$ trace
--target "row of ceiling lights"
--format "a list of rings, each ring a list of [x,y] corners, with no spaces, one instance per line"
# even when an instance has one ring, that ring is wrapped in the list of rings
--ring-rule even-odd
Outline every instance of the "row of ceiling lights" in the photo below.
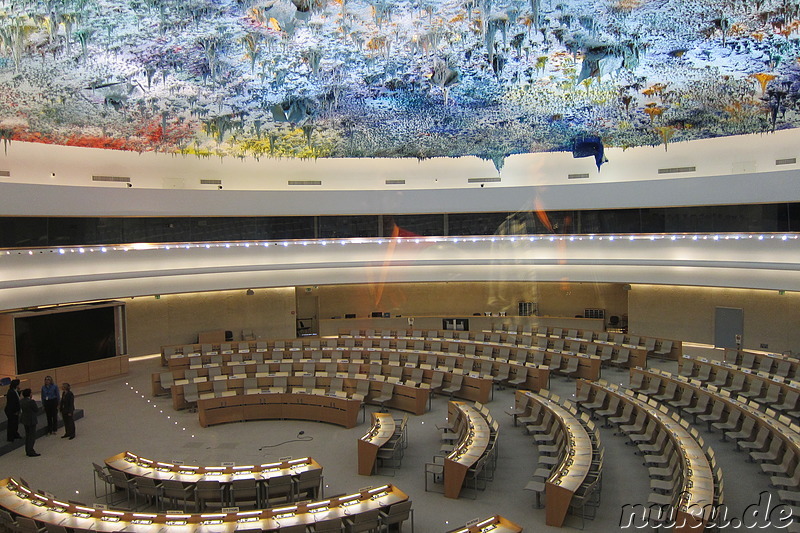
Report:
[[[607,241],[624,240],[632,241],[679,240],[706,241],[757,239],[761,241],[766,239],[787,241],[800,239],[799,234],[672,234],[638,234],[625,236],[608,235],[514,236],[458,237],[388,238],[363,238],[327,240],[235,242],[231,243],[201,243],[167,244],[138,243],[122,245],[93,247],[81,247],[41,248],[33,250],[7,250],[5,254],[30,255],[47,252],[60,254],[73,253],[120,251],[164,250],[181,249],[241,248],[278,246],[282,247],[337,244],[343,245],[356,244],[386,244],[392,242],[413,243],[417,244],[446,243],[508,242],[565,241],[571,242],[589,240]]]

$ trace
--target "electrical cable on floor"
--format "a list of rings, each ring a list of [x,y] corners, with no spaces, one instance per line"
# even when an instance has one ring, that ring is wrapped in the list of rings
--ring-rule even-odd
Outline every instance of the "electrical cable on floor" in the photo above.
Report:
[[[295,439],[284,441],[280,443],[269,445],[264,445],[257,450],[261,451],[268,448],[273,448],[281,446],[289,443],[298,442],[309,442],[315,439],[311,436],[303,436],[305,432],[304,431],[300,431]]]

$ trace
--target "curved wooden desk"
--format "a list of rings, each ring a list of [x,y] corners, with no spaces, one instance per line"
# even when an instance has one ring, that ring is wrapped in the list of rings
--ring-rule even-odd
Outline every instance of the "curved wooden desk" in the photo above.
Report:
[[[380,339],[395,346],[381,347],[354,345],[367,339],[324,339],[331,344],[315,348],[309,347],[282,348],[258,353],[237,354],[233,353],[215,354],[195,352],[191,355],[175,354],[167,358],[167,364],[172,371],[184,369],[200,369],[211,366],[240,365],[247,366],[261,364],[276,365],[282,363],[298,364],[307,362],[324,363],[367,363],[365,356],[371,360],[378,358],[385,364],[392,365],[391,355],[397,355],[401,365],[410,368],[419,366],[426,369],[426,377],[429,384],[431,375],[427,370],[441,369],[448,357],[457,358],[455,369],[463,369],[467,360],[477,365],[489,360],[492,364],[492,376],[497,376],[501,364],[508,364],[510,368],[510,379],[514,378],[524,366],[527,376],[521,387],[530,390],[537,390],[548,387],[550,368],[533,364],[530,349],[523,347],[518,348],[525,352],[523,361],[504,356],[491,357],[427,349],[413,349],[396,347],[396,340]],[[486,403],[490,400],[493,380],[491,376],[484,378],[473,372],[464,372],[463,388],[454,396],[468,400]],[[428,356],[435,356],[437,360],[436,367],[423,365]],[[353,341],[353,346],[341,346],[336,343]],[[411,356],[420,360],[417,364],[409,363]],[[589,356],[584,356],[584,364],[592,364]]]
[[[748,395],[754,400],[768,407],[773,403],[781,403],[791,392],[800,395],[800,383],[779,375],[771,375],[764,371],[760,371],[721,361],[685,355],[679,360],[679,371],[682,376],[703,381],[705,385],[715,385],[709,382],[716,380],[720,372],[725,371],[731,380],[738,375],[742,375],[748,391],[752,388],[753,384],[759,382],[762,387],[761,394],[756,396]],[[698,372],[704,367],[710,367],[708,380],[701,380],[694,372],[696,368]],[[780,395],[775,399],[767,399],[769,386],[779,387]],[[722,385],[722,389],[729,389],[731,385]],[[686,371],[687,364],[689,368],[689,372],[693,375],[688,375]],[[732,390],[733,394],[742,392]]]
[[[277,372],[270,375],[263,375],[253,372],[245,374],[224,374],[214,381],[207,381],[208,369],[199,371],[201,381],[197,383],[199,395],[213,395],[213,386],[215,381],[226,381],[226,393],[233,395],[241,395],[249,392],[244,385],[244,380],[248,378],[256,378],[256,390],[268,389],[274,385],[275,378],[282,377],[287,381],[287,390],[291,391],[297,388],[303,388],[304,375],[287,376],[283,373]],[[322,372],[315,375],[318,394],[340,398],[352,398],[357,391],[359,382],[367,382],[369,389],[363,400],[368,403],[375,397],[379,396],[384,382],[368,378],[366,374],[361,377],[351,377],[345,372],[332,375]],[[385,402],[385,406],[421,415],[427,411],[430,394],[429,387],[425,384],[395,383],[392,400]],[[176,371],[178,378],[170,390],[174,409],[179,410],[189,406],[185,399],[185,386],[189,381],[183,379],[183,372]],[[330,382],[334,376],[342,379],[343,390],[339,392],[330,392]],[[153,390],[162,390],[159,374],[153,374]]]
[[[676,509],[676,522],[684,526],[680,528],[675,528],[676,532],[702,531],[708,518],[707,514],[713,505],[716,487],[710,462],[700,444],[692,436],[686,428],[653,405],[633,395],[631,389],[622,389],[607,383],[580,381],[576,381],[579,397],[582,387],[588,386],[596,390],[603,390],[609,395],[618,397],[623,403],[631,403],[637,412],[642,412],[659,427],[661,431],[665,431],[680,457],[678,463],[681,467],[681,485],[676,492],[681,498],[674,502]],[[703,510],[702,517],[695,516],[690,510]]]
[[[130,477],[147,477],[158,480],[167,479],[180,481],[184,483],[195,483],[199,481],[213,481],[221,483],[230,483],[235,480],[244,479],[253,479],[261,481],[276,477],[299,474],[303,472],[314,470],[322,471],[322,466],[316,461],[309,457],[256,465],[226,466],[199,466],[179,465],[169,462],[156,461],[144,458],[127,451],[106,459],[105,463],[109,468],[123,472]]]
[[[450,531],[447,533],[520,533],[524,530],[522,527],[499,515],[495,515],[486,519],[477,519],[470,522],[464,526]]]
[[[408,500],[408,495],[390,484],[320,501],[306,502],[269,509],[228,513],[172,514],[109,510],[69,503],[39,494],[12,478],[0,479],[0,507],[15,515],[27,517],[43,523],[72,528],[76,533],[83,531],[142,533],[205,533],[212,531],[232,532],[238,529],[278,532],[282,528],[301,525],[309,525],[328,519],[349,517],[366,512],[384,508],[396,503]]]
[[[464,430],[453,451],[445,457],[444,468],[444,495],[449,498],[458,498],[468,470],[484,455],[488,448],[491,434],[490,426],[484,416],[473,407],[463,402],[457,401],[450,401],[448,405],[448,421],[454,426],[459,418],[466,417],[466,423],[462,426]]]
[[[377,458],[378,450],[391,439],[395,432],[396,428],[396,424],[394,419],[390,413],[372,413],[372,424],[368,432],[358,440],[358,475],[371,475],[374,471]]]
[[[516,391],[516,405],[522,404],[524,398],[538,403],[545,409],[552,413],[561,430],[566,433],[564,441],[566,446],[560,463],[554,467],[552,473],[546,482],[546,525],[561,527],[565,521],[573,496],[585,481],[589,473],[594,456],[595,448],[592,440],[583,424],[571,413],[559,404],[527,391]]]
[[[250,420],[275,419],[293,419],[326,422],[351,428],[356,426],[358,414],[361,404],[359,400],[303,393],[248,394],[217,398],[201,399],[197,401],[200,425],[204,427],[217,424]]]
[[[785,415],[778,416],[774,410],[767,408],[763,411],[759,410],[754,402],[744,401],[731,397],[729,391],[719,390],[712,386],[706,387],[701,386],[699,382],[662,371],[638,369],[633,369],[632,373],[640,373],[649,379],[657,378],[663,381],[674,381],[681,390],[687,388],[692,389],[697,395],[709,395],[713,400],[722,402],[729,412],[738,411],[745,417],[753,419],[756,428],[765,428],[769,431],[771,438],[781,440],[792,454],[796,460],[800,460],[800,425],[793,422]],[[798,500],[790,500],[790,504],[795,505]]]

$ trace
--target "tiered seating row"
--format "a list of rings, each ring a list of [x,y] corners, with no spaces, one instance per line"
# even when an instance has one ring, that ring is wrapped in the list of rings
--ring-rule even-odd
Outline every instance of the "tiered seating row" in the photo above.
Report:
[[[378,412],[371,415],[372,423],[367,433],[358,440],[358,475],[371,475],[377,471],[378,465],[392,463],[392,468],[398,467],[404,451],[407,446],[407,430],[408,414],[399,419],[395,419],[391,414]]]
[[[685,377],[694,379],[706,385],[713,385],[739,395],[745,398],[757,401],[764,407],[769,407],[796,418],[800,415],[800,383],[779,375],[771,375],[764,371],[758,371],[719,361],[683,356],[680,361],[679,374]]]
[[[477,488],[477,481],[486,468],[494,468],[486,463],[495,461],[496,445],[499,434],[499,426],[491,417],[490,412],[482,406],[478,407],[469,405],[460,401],[450,401],[448,407],[448,421],[450,428],[459,433],[459,437],[452,451],[445,457],[443,470],[444,480],[444,495],[449,498],[458,498],[462,488],[469,477],[475,479]]]
[[[453,353],[476,354],[494,359],[528,361],[540,364],[544,362],[542,358],[546,357],[552,371],[578,374],[586,379],[598,379],[601,362],[608,362],[622,366],[646,364],[647,350],[643,347],[628,345],[617,345],[610,341],[578,339],[531,337],[520,339],[500,339],[500,334],[486,334],[479,332],[466,339],[451,339],[439,337],[373,337],[351,335],[343,338],[346,346],[351,345],[365,347],[377,346],[402,348],[409,344],[420,349],[426,348],[435,351],[442,350]],[[437,334],[436,330],[428,333]]]
[[[755,370],[787,378],[800,378],[800,360],[786,355],[771,353],[763,353],[741,350],[735,352],[735,360],[727,361],[741,367]]]
[[[10,514],[13,523],[22,530],[43,531],[41,524],[51,526],[52,530],[69,527],[74,533],[87,533],[91,531],[123,531],[135,533],[199,533],[212,527],[216,530],[234,530],[243,528],[268,532],[295,532],[306,531],[308,526],[315,530],[325,522],[332,521],[352,525],[374,524],[371,529],[381,528],[381,517],[390,515],[394,506],[408,502],[408,497],[404,492],[389,484],[326,500],[304,502],[276,508],[250,511],[193,514],[181,513],[145,513],[106,509],[69,503],[40,494],[11,477],[0,481],[0,507]]]
[[[679,399],[663,397],[663,400],[687,415],[693,415],[695,420],[707,423],[709,430],[716,429],[722,431],[725,437],[734,440],[741,451],[747,451],[753,460],[760,463],[762,470],[771,475],[771,484],[782,489],[778,492],[780,499],[793,506],[800,502],[800,426],[784,416],[769,408],[762,412],[758,408],[758,404],[743,397],[734,398],[729,391],[719,389],[711,385],[702,385],[699,381],[656,370],[633,369],[632,382],[641,383],[641,390],[656,398],[659,392],[674,384],[677,388]],[[691,395],[687,397],[683,391],[690,391]],[[793,511],[796,516],[798,508],[793,507]]]
[[[521,334],[503,331],[483,332],[475,332],[444,330],[340,330],[340,336],[399,338],[451,339],[472,340],[479,342],[487,342],[526,346],[533,346],[536,338],[562,339],[584,343],[610,343],[619,347],[626,347],[632,349],[645,349],[647,353],[651,353],[656,356],[669,359],[676,359],[682,354],[682,342],[673,340],[612,333],[601,331],[569,329],[556,327],[539,327],[533,332],[529,331]]]
[[[540,444],[541,466],[526,489],[541,493],[543,483],[546,496],[546,525],[562,527],[570,508],[580,509],[583,514],[585,506],[590,500],[599,502],[599,494],[603,462],[603,448],[594,424],[586,414],[581,420],[574,404],[569,402],[559,403],[559,398],[543,390],[538,394],[527,391],[516,391],[514,414],[523,416],[528,431],[537,435],[534,440]]]
[[[374,343],[371,339],[341,339],[345,346],[336,346],[337,339],[324,339],[329,346],[315,346],[322,340],[304,338],[292,342],[298,346],[287,349],[282,345],[271,351],[264,347],[262,352],[250,352],[221,354],[193,352],[189,355],[171,354],[167,360],[170,369],[201,366],[209,364],[228,362],[271,363],[291,361],[312,361],[327,362],[331,361],[352,362],[363,361],[365,357],[371,360],[384,359],[390,364],[428,368],[438,368],[446,365],[445,357],[461,357],[447,371],[473,375],[479,370],[475,364],[480,358],[481,374],[488,375],[500,370],[499,362],[520,366],[526,366],[535,373],[549,372],[549,367],[544,369],[544,357],[534,358],[530,349],[520,348],[511,356],[509,347],[499,347],[497,355],[492,353],[493,347],[472,343],[463,347],[456,342],[444,347],[441,342],[434,341],[427,343],[423,340],[413,341],[413,350],[404,339],[398,340],[390,347],[390,339],[381,339]],[[587,372],[599,373],[599,361],[592,363],[587,356],[580,366],[576,363],[574,368],[583,373],[583,366],[595,366]],[[522,386],[538,390],[540,385],[526,381]],[[502,382],[510,378],[503,372],[499,372]],[[484,361],[495,363],[490,369]],[[515,372],[512,381],[520,377]],[[587,379],[594,379],[593,375],[587,375]],[[474,397],[475,401],[488,401]]]
[[[422,415],[427,410],[432,384],[440,388],[444,383],[445,373],[379,365],[360,365],[356,363],[342,372],[322,370],[316,372],[316,365],[310,368],[302,363],[305,368],[295,372],[292,363],[286,363],[285,370],[269,371],[265,369],[251,368],[243,372],[235,366],[180,370],[153,374],[152,387],[154,395],[171,394],[175,410],[190,407],[200,400],[231,397],[246,394],[252,395],[265,394],[301,393],[356,400],[371,403],[388,394],[391,398],[382,401],[383,405]],[[456,394],[489,398],[491,391],[491,379],[462,378],[462,383]]]
[[[577,384],[577,400],[580,405],[596,415],[605,417],[608,423],[615,423],[643,453],[645,462],[650,468],[651,476],[664,478],[651,480],[651,487],[655,492],[650,494],[649,503],[674,509],[672,516],[678,523],[701,531],[710,518],[711,508],[721,503],[722,481],[720,471],[714,472],[713,452],[709,447],[708,452],[703,450],[702,438],[676,413],[671,417],[666,407],[661,408],[657,402],[629,389],[624,389],[605,382],[590,382],[579,380]]]
[[[302,494],[317,498],[321,492],[322,480],[322,466],[311,458],[299,458],[258,465],[222,466],[217,467],[180,465],[147,459],[130,452],[123,452],[105,460],[108,473],[108,485],[127,491],[132,489],[142,495],[156,499],[156,504],[165,499],[183,500],[185,512],[187,501],[194,501],[196,511],[202,510],[208,502],[216,502],[221,506],[243,506],[246,501],[258,508],[268,507],[271,501],[280,498],[282,502],[295,500]]]
[[[235,378],[255,378],[284,377],[353,378],[374,376],[375,380],[406,384],[415,388],[429,388],[435,391],[441,388],[460,398],[487,403],[491,398],[493,382],[501,382],[537,390],[548,385],[549,371],[546,366],[524,365],[474,357],[439,353],[404,353],[388,350],[375,350],[368,353],[370,360],[363,359],[364,354],[340,350],[330,354],[337,359],[312,359],[314,352],[297,351],[293,353],[298,358],[268,362],[225,360],[237,355],[219,356],[198,356],[192,365],[171,365],[173,378],[181,385],[180,379],[187,379],[194,382]],[[169,381],[168,373],[160,373],[153,376],[153,391],[155,395],[166,393],[158,385],[162,378]],[[175,408],[181,408],[182,404],[175,401]],[[350,360],[346,356],[359,357]],[[212,363],[212,358],[221,358]]]

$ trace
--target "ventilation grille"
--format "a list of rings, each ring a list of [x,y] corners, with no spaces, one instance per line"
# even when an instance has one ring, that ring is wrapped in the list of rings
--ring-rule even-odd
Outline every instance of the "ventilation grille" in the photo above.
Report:
[[[131,181],[130,177],[108,176],[98,176],[94,175],[96,176],[92,176],[92,181],[99,182],[113,182],[126,183],[130,183]]]
[[[697,167],[692,166],[690,167],[684,167],[662,168],[658,169],[658,174],[672,174],[676,173],[695,172]]]
[[[10,177],[11,174],[10,171],[4,170],[0,170],[0,177]]]
[[[220,185],[222,184],[222,180],[220,179],[201,179],[200,181],[201,185]]]
[[[287,185],[293,186],[291,185],[304,186],[317,186],[322,185],[322,181],[318,180],[289,180]]]
[[[590,174],[586,173],[579,173],[577,174],[568,174],[567,178],[570,179],[588,179]]]
[[[385,180],[385,185],[402,185],[406,183],[407,182],[403,179],[389,179]]]
[[[468,183],[481,183],[500,182],[502,178],[496,177],[490,177],[488,178],[468,178]]]
[[[784,159],[777,159],[775,162],[776,165],[787,165],[796,164],[797,160],[796,158],[788,158]]]

